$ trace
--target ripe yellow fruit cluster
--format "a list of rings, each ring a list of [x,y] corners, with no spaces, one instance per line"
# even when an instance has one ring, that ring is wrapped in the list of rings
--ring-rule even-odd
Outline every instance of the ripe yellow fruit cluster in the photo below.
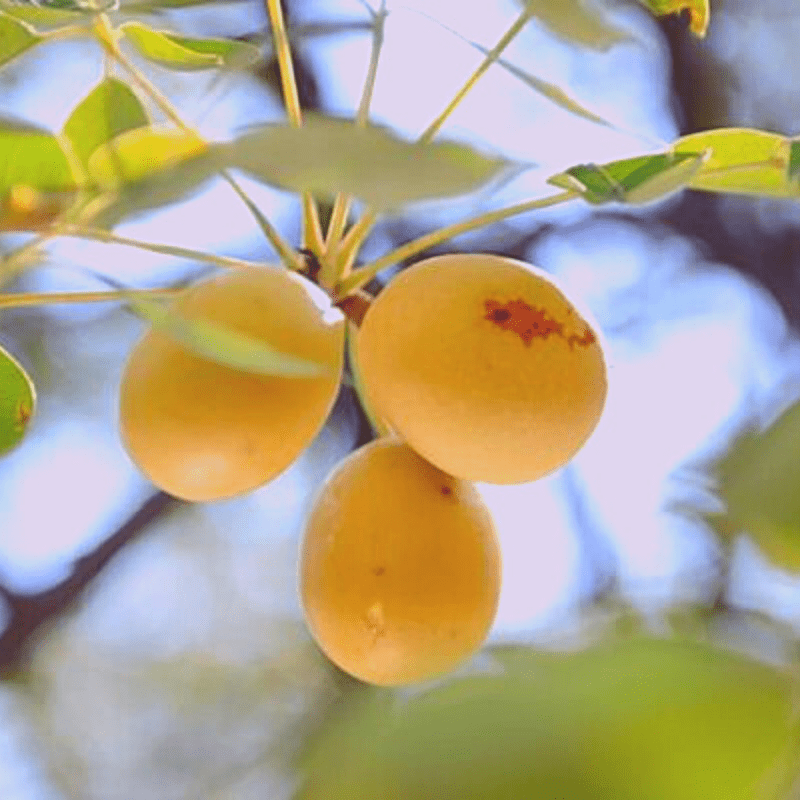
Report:
[[[600,418],[606,395],[606,367],[596,333],[546,274],[518,261],[491,255],[450,255],[428,259],[399,274],[375,300],[364,317],[357,336],[358,372],[368,406],[393,434],[354,452],[331,474],[320,491],[306,525],[300,560],[300,592],[310,631],[329,658],[355,677],[382,686],[422,681],[448,671],[480,647],[493,621],[500,588],[500,554],[492,519],[471,482],[515,483],[534,480],[564,465],[586,441]],[[345,318],[313,282],[283,269],[252,268],[233,271],[189,289],[176,303],[178,314],[219,324],[329,368],[324,375],[300,378],[247,373],[203,358],[156,329],[147,333],[130,354],[121,384],[120,427],[128,454],[154,483],[171,494],[192,501],[209,501],[247,492],[272,479],[292,463],[320,430],[335,399],[343,367]]]

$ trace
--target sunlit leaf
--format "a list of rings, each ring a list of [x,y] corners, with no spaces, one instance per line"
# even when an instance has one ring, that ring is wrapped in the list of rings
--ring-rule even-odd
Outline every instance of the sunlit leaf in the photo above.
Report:
[[[166,333],[199,355],[222,365],[257,374],[286,376],[300,378],[320,376],[329,372],[329,367],[276,349],[264,342],[211,322],[200,319],[188,319],[170,310],[169,304],[162,301],[145,299],[128,293],[127,301],[132,310],[159,330]]]
[[[0,11],[0,66],[9,62],[39,42],[42,38],[26,24]]]
[[[250,131],[232,142],[216,147],[220,165],[241,169],[268,183],[296,191],[308,190],[319,196],[331,197],[340,191],[352,194],[380,209],[391,209],[413,201],[464,194],[475,190],[508,167],[502,159],[484,156],[467,146],[451,142],[411,143],[400,140],[384,129],[372,126],[360,127],[350,121],[309,115],[301,129],[276,124]]]
[[[306,752],[295,800],[373,800],[381,797],[408,800],[655,800],[755,800],[754,786],[778,786],[788,776],[780,774],[778,758],[791,746],[792,679],[789,673],[704,643],[636,637],[569,653],[539,652],[517,648],[510,659],[497,652],[504,672],[457,678],[402,700],[374,690],[339,706]],[[773,798],[787,796],[776,792],[759,796]]]
[[[787,197],[800,196],[795,182],[790,179],[790,165],[791,149],[789,139],[778,134],[754,129],[732,128],[723,128],[688,135],[680,138],[672,145],[675,153],[697,152],[710,149],[710,156],[690,182],[690,187],[708,191],[752,194],[764,196]]]
[[[0,453],[4,453],[16,446],[24,436],[34,412],[36,399],[34,386],[30,378],[21,366],[7,351],[0,347]]]
[[[132,88],[126,83],[116,78],[106,78],[101,80],[75,108],[64,126],[64,134],[71,143],[76,155],[83,164],[87,165],[90,155],[100,146],[125,131],[146,126],[149,121],[147,113],[142,103]]]
[[[750,534],[767,556],[786,569],[800,571],[800,447],[800,404],[796,404],[783,413],[769,428],[763,431],[751,430],[740,437],[714,469],[718,484],[718,493],[725,506],[723,513],[708,515],[708,520],[717,531],[726,538],[733,538],[743,533]]]
[[[65,153],[56,137],[47,131],[15,121],[0,119],[0,196],[5,196],[12,187],[19,184],[26,185],[43,192],[69,191],[77,188],[76,180]]]
[[[245,66],[254,62],[260,57],[260,50],[249,43],[226,39],[198,38],[185,37],[165,31],[154,30],[139,22],[127,22],[119,28],[142,55],[152,61],[168,68],[180,70],[190,70],[205,69],[224,66]]]
[[[524,4],[542,24],[554,34],[567,41],[589,48],[601,51],[606,51],[615,45],[631,38],[628,33],[607,21],[602,10],[594,0],[523,0]]]
[[[656,15],[661,16],[681,13],[686,10],[689,14],[690,28],[693,34],[699,37],[705,37],[709,25],[710,17],[710,9],[709,0],[638,0]]]
[[[587,201],[596,204],[615,202],[638,204],[650,202],[664,197],[689,185],[692,178],[701,168],[707,154],[694,152],[677,154],[659,154],[644,156],[612,162],[602,165],[579,165],[549,179],[548,183],[566,189],[580,192]]]
[[[50,6],[42,6],[24,2],[11,2],[11,0],[0,0],[0,10],[9,17],[28,23],[39,28],[51,28],[65,26],[85,20],[90,11],[72,8],[58,8]]]
[[[162,129],[145,126],[123,132],[94,151],[88,161],[88,168],[91,178],[103,187],[112,188],[142,180],[149,175],[157,173],[207,150],[208,144],[190,132],[174,129]]]

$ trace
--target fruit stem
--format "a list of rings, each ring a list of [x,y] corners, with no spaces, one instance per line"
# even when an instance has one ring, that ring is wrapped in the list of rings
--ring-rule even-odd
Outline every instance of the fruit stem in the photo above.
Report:
[[[98,14],[95,20],[94,33],[97,40],[114,60],[126,70],[132,79],[170,121],[183,131],[203,141],[199,133],[183,119],[173,104],[144,74],[121,50],[118,43],[119,34],[113,29],[106,14]]]
[[[223,171],[222,176],[228,183],[245,205],[258,224],[265,236],[276,251],[285,265],[290,269],[297,271],[301,270],[304,266],[303,258],[294,250],[237,182],[227,171]]]
[[[107,243],[133,247],[163,255],[173,256],[203,262],[222,267],[230,268],[262,267],[261,263],[232,257],[222,256],[179,246],[153,243],[121,236],[106,230],[97,228],[89,228],[72,224],[65,224],[55,232],[53,236],[68,236],[76,238],[83,238]]]
[[[336,296],[344,297],[363,286],[385,268],[418,254],[434,246],[457,236],[526,212],[559,204],[580,196],[577,192],[566,191],[556,195],[522,203],[492,212],[485,213],[456,224],[441,228],[405,244],[371,263],[354,271],[336,287]]]
[[[480,64],[445,108],[420,136],[418,142],[425,143],[431,141],[446,120],[483,75],[521,31],[534,15],[533,6],[526,6],[498,42],[486,55]],[[368,207],[359,221],[349,232],[343,241],[341,249],[342,275],[346,278],[354,262],[356,255],[377,220],[378,214]]]
[[[372,17],[372,40],[369,64],[356,117],[356,125],[363,126],[367,125],[370,106],[373,95],[380,55],[384,40],[385,21],[388,14],[385,0],[381,0],[380,8],[376,11],[364,3]],[[340,193],[336,196],[326,238],[326,246],[331,256],[336,274],[331,276],[330,285],[334,285],[348,274],[354,259],[351,255],[355,252],[347,249],[343,257],[339,257],[339,247],[345,228],[353,197],[344,193]]]
[[[128,290],[124,292],[111,291],[89,292],[24,293],[0,295],[0,308],[13,308],[26,307],[49,304],[61,304],[107,302],[128,302],[131,296],[146,296],[150,298],[168,298],[174,296],[183,290],[172,288]]]
[[[526,25],[534,15],[533,6],[531,5],[525,8],[506,32],[492,49],[488,51],[481,63],[440,114],[428,127],[419,138],[419,142],[429,142],[439,131],[444,123],[482,76],[497,60],[507,47]]]
[[[285,107],[290,123],[295,127],[302,127],[302,114],[291,55],[291,49],[280,0],[266,0],[268,13],[273,33],[274,46],[278,62]],[[318,207],[312,195],[308,192],[302,192],[303,218],[303,246],[321,258],[326,250],[320,221]]]

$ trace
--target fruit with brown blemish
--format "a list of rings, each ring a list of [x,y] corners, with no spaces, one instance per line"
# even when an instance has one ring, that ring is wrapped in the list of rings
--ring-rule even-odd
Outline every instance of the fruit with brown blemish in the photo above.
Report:
[[[452,254],[427,259],[398,274],[373,302],[359,330],[358,347],[360,373],[371,409],[420,454],[446,472],[471,480],[508,484],[534,480],[566,464],[587,440],[600,419],[607,392],[606,364],[597,333],[548,274],[520,261],[488,254]]]
[[[191,501],[213,501],[249,491],[279,475],[299,456],[323,426],[338,391],[343,363],[344,317],[317,285],[280,267],[237,269],[191,287],[175,302],[175,311],[190,319],[203,319],[264,342],[278,350],[330,367],[323,375],[302,378],[246,372],[208,360],[187,349],[165,333],[151,329],[132,350],[125,366],[120,389],[120,426],[123,442],[132,459],[152,482],[170,494]]]
[[[450,671],[480,648],[494,620],[500,587],[501,564],[499,546],[491,516],[472,484],[443,473],[399,440],[387,438],[372,442],[351,454],[333,471],[319,493],[307,521],[300,554],[300,593],[308,627],[322,650],[339,667],[363,681],[379,685],[402,685],[426,680]]]

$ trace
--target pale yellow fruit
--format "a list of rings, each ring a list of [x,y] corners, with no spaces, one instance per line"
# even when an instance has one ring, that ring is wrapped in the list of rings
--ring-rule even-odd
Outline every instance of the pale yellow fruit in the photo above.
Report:
[[[301,551],[300,592],[309,629],[323,651],[339,668],[364,681],[379,685],[400,685],[426,680],[451,670],[481,647],[494,619],[500,590],[501,558],[492,518],[472,484],[443,473],[397,439],[389,438],[376,441],[350,454],[329,477],[318,496],[307,523]]]
[[[581,447],[599,422],[607,392],[606,364],[597,334],[547,274],[519,261],[485,254],[453,254],[426,259],[401,272],[378,296],[364,318],[358,338],[360,372],[372,410],[424,457],[445,471],[463,478],[500,484],[532,481],[566,464]]]
[[[304,278],[281,268],[236,269],[192,287],[176,301],[175,310],[189,319],[203,319],[264,342],[278,350],[331,367],[323,376],[302,378],[256,374],[227,367],[193,353],[166,334],[151,329],[133,349],[125,366],[120,389],[120,430],[125,447],[135,463],[153,483],[170,494],[191,501],[209,501],[233,496],[256,488],[282,473],[310,443],[326,420],[338,390],[343,362],[344,316],[332,306],[322,291]]]

